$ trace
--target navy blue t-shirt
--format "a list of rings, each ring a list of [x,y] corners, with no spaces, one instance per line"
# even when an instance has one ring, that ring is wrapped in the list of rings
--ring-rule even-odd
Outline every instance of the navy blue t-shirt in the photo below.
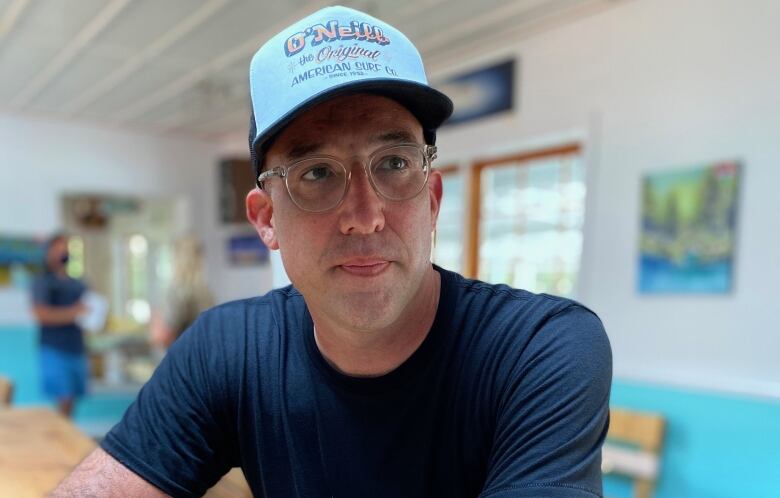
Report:
[[[32,296],[34,304],[55,307],[66,307],[74,305],[81,299],[87,288],[85,284],[79,280],[66,276],[60,276],[52,272],[45,272],[35,278],[32,285]],[[60,351],[77,354],[84,353],[84,343],[81,328],[75,323],[52,326],[40,325],[40,341],[41,345],[54,348]]]
[[[592,497],[601,495],[600,450],[608,425],[608,402],[611,378],[611,351],[603,326],[595,314],[573,301],[480,282],[437,268],[442,277],[440,302],[432,329],[417,351],[393,372],[373,379],[345,376],[330,366],[315,345],[312,321],[301,295],[293,286],[274,291],[262,297],[229,303],[205,312],[176,343],[122,420],[102,441],[103,449],[145,479],[174,497],[200,496],[232,467],[241,467],[256,497],[412,498],[419,497]]]

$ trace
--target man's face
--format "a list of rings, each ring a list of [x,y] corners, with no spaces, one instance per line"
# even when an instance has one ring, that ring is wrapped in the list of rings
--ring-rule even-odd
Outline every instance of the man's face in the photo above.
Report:
[[[325,154],[337,157],[353,174],[343,202],[334,210],[323,213],[307,213],[293,204],[280,178],[273,178],[265,183],[272,206],[269,231],[258,228],[264,241],[273,248],[278,246],[286,270],[292,282],[301,291],[314,317],[323,316],[339,326],[365,330],[377,330],[391,326],[399,320],[410,302],[418,296],[424,276],[430,271],[431,234],[435,226],[441,195],[441,178],[439,172],[432,172],[427,186],[414,198],[403,201],[389,201],[379,196],[371,187],[364,168],[370,154],[383,146],[404,142],[424,143],[421,125],[411,113],[395,101],[383,97],[361,94],[335,98],[317,106],[301,115],[285,128],[267,152],[264,169],[287,165],[296,157]]]
[[[47,254],[48,267],[55,271],[58,271],[65,266],[64,260],[68,253],[68,242],[66,238],[62,237],[63,238],[57,238],[49,247]]]

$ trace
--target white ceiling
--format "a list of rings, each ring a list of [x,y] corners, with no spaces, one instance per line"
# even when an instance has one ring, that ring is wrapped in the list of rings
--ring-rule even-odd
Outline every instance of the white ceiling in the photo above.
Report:
[[[248,114],[247,68],[252,55],[265,40],[294,21],[332,2],[297,0],[274,2],[263,0],[0,0],[0,109],[150,130],[211,137],[246,129]],[[447,55],[501,31],[530,29],[545,23],[569,21],[616,0],[347,0],[338,3],[364,10],[398,27],[418,45],[425,60]]]

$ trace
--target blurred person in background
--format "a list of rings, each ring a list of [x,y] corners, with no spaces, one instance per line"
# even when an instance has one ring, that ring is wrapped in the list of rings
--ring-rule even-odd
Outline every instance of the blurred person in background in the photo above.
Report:
[[[44,271],[33,280],[32,289],[33,313],[40,329],[40,356],[42,387],[45,394],[56,401],[60,412],[67,417],[71,416],[76,399],[85,394],[88,372],[82,328],[77,324],[77,318],[88,310],[81,300],[88,287],[83,282],[67,275],[66,266],[69,258],[67,234],[58,233],[52,236],[46,243],[45,252]]]
[[[176,241],[174,247],[173,276],[169,287],[166,292],[160,309],[156,311],[152,318],[151,327],[151,343],[160,351],[165,351],[195,320],[201,312],[214,305],[214,299],[206,283],[203,270],[203,247],[195,237],[188,235],[180,238]]]

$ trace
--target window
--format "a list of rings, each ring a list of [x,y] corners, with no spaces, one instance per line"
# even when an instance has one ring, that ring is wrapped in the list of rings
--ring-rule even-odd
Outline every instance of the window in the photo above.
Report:
[[[455,165],[437,169],[442,173],[443,185],[443,197],[438,218],[433,251],[433,261],[438,265],[450,271],[463,272],[464,257],[463,250],[465,210],[464,187],[463,176]]]
[[[150,305],[148,297],[150,293],[148,260],[149,254],[149,246],[147,238],[140,234],[134,234],[126,238],[127,250],[126,264],[127,288],[126,313],[134,320],[139,323],[147,323],[150,318]]]
[[[581,259],[585,205],[585,174],[578,144],[564,147],[514,156],[477,164],[473,170],[472,180],[477,193],[471,230],[471,270],[479,279],[494,283],[502,283],[532,291],[567,296],[575,295]]]
[[[68,247],[69,259],[66,267],[66,271],[69,276],[73,278],[79,279],[83,278],[85,270],[84,239],[80,236],[74,235],[69,237],[68,242]]]

